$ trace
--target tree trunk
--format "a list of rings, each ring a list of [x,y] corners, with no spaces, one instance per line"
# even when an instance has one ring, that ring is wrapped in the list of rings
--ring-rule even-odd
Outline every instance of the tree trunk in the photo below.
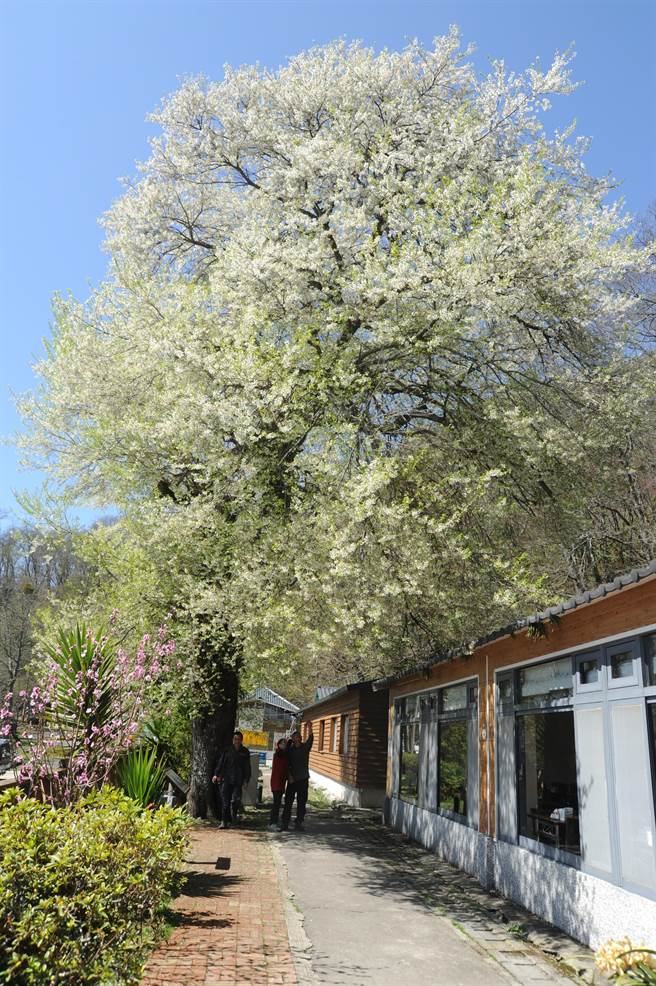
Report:
[[[239,681],[238,669],[234,665],[221,662],[213,669],[211,694],[203,707],[192,720],[192,751],[190,785],[187,800],[189,811],[192,817],[216,820],[220,814],[218,791],[211,779],[219,751],[230,744],[234,730],[237,708]]]

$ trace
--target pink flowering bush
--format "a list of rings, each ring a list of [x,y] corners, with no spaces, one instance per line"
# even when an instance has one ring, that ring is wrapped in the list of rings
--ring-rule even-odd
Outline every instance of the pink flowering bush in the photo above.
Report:
[[[29,692],[20,692],[16,713],[11,713],[13,694],[7,693],[0,709],[0,736],[13,736],[16,742],[15,764],[19,782],[33,796],[55,805],[70,804],[110,779],[119,761],[136,742],[152,710],[155,693],[165,684],[175,646],[163,626],[154,637],[144,634],[135,654],[130,654],[117,643],[113,631],[96,635],[79,624],[71,631],[60,630],[55,646],[46,647],[43,680]]]

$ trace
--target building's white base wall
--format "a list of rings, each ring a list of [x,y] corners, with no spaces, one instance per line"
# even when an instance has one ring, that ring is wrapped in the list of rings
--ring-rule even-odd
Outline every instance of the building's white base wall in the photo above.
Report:
[[[387,821],[394,830],[401,831],[427,848],[461,869],[473,875],[485,886],[486,880],[486,838],[474,829],[438,814],[393,798],[387,801],[386,806]]]
[[[344,802],[353,807],[371,807],[380,808],[385,798],[385,791],[368,788],[357,788],[321,774],[314,770],[310,770],[310,780],[313,785],[321,790],[333,800]]]
[[[394,829],[402,832],[456,866],[476,877],[483,886],[494,887],[503,895],[593,948],[607,940],[627,936],[637,943],[655,946],[656,901],[629,892],[613,884],[539,855],[519,846],[489,839],[485,835],[440,815],[393,798],[386,798],[384,808],[384,820]]]
[[[541,856],[519,846],[497,841],[494,856],[494,884],[502,895],[517,902],[544,919],[564,930],[573,937],[594,948],[610,938],[617,939],[628,935],[635,943],[656,944],[656,901],[629,892],[611,883]]]

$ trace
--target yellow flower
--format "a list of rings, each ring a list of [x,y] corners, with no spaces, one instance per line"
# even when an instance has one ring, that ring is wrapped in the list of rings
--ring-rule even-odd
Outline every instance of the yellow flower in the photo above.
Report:
[[[603,944],[596,952],[595,961],[598,968],[602,971],[612,976],[623,975],[629,968],[641,962],[651,968],[656,968],[656,956],[648,952],[640,951],[638,947],[633,944],[628,937],[617,940],[610,940]]]

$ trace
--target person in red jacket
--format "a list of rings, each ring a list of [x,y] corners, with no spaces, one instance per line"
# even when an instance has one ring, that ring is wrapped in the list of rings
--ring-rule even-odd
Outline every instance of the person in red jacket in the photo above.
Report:
[[[270,815],[269,830],[277,830],[280,810],[282,801],[289,776],[289,766],[287,754],[287,740],[283,738],[278,740],[272,760],[271,787],[273,798],[273,804]]]

